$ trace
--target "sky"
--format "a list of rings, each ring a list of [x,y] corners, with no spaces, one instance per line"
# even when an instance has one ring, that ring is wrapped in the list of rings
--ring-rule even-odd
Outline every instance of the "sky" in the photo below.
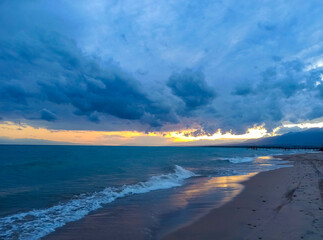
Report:
[[[321,0],[269,1],[165,0],[161,1],[143,0],[106,1],[100,0],[59,0],[55,1],[43,0],[24,1],[20,0],[2,0],[0,4],[0,142],[22,141],[104,145],[162,145],[185,144],[217,144],[275,135],[306,128],[323,127],[323,6]]]

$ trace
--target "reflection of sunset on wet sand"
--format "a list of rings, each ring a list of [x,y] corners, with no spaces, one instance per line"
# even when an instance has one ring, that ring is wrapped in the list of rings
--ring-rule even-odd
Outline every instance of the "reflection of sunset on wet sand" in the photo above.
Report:
[[[198,197],[198,196],[215,190],[219,190],[222,188],[229,191],[223,191],[223,198],[219,204],[219,205],[223,204],[228,201],[229,201],[241,191],[244,187],[240,183],[245,181],[257,174],[256,172],[254,173],[250,173],[246,175],[223,176],[219,177],[210,177],[209,179],[201,181],[196,185],[189,186],[179,195],[175,195],[176,198],[172,198],[172,202],[179,207],[183,207],[189,203],[190,199]]]

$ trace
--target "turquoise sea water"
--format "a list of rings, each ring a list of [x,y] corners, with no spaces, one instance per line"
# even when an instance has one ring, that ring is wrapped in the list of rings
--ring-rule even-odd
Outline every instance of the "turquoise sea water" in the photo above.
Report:
[[[187,183],[188,179],[238,175],[245,174],[273,169],[278,167],[276,159],[260,157],[272,155],[291,153],[280,150],[253,150],[240,148],[180,147],[117,147],[73,146],[11,146],[1,145],[0,150],[0,238],[7,239],[38,239],[69,223],[83,218],[90,213],[119,200],[134,195],[143,194],[164,189],[181,188]]]

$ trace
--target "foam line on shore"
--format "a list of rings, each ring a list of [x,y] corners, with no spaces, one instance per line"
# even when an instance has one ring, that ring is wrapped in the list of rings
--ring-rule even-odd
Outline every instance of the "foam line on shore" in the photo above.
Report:
[[[198,175],[180,166],[175,165],[174,173],[165,174],[151,177],[147,181],[138,183],[131,185],[125,185],[119,189],[117,188],[108,187],[101,191],[89,195],[83,194],[76,197],[76,198],[64,203],[62,203],[46,209],[33,210],[28,212],[11,215],[0,219],[0,239],[26,239],[30,240],[39,239],[47,235],[52,232],[57,228],[61,227],[67,223],[81,219],[89,213],[100,208],[104,205],[112,202],[119,198],[135,194],[141,194],[156,190],[165,189],[181,186],[184,180]]]

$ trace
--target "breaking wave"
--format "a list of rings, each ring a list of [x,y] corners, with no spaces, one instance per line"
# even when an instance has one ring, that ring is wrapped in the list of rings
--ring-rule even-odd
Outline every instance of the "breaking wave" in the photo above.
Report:
[[[181,186],[183,184],[183,180],[197,175],[194,173],[181,167],[176,165],[173,173],[165,174],[151,177],[147,181],[138,183],[131,185],[126,185],[120,188],[116,188],[108,187],[101,191],[89,195],[83,194],[67,202],[56,205],[47,209],[33,210],[28,212],[15,214],[7,217],[0,218],[0,239],[38,239],[52,232],[57,228],[61,227],[67,223],[81,219],[89,213],[100,208],[104,205],[112,202],[119,198],[135,194],[145,193],[156,190],[165,189]]]
[[[231,163],[236,164],[241,163],[245,163],[254,161],[255,157],[235,157],[233,158],[223,158],[220,160],[226,160],[230,162]]]

